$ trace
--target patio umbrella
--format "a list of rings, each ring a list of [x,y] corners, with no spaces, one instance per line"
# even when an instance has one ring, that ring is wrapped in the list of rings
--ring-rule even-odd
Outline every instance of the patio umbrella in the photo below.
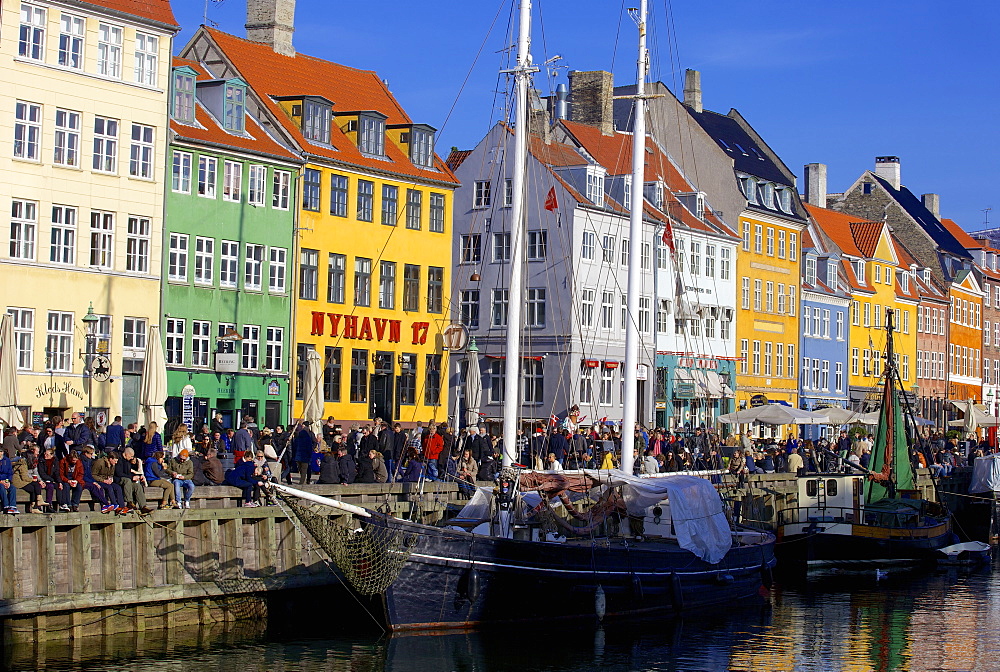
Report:
[[[323,365],[319,354],[313,347],[307,351],[306,360],[306,367],[303,382],[303,409],[302,420],[314,431],[313,424],[318,425],[321,420],[324,409],[323,390]]]
[[[25,421],[18,406],[16,381],[17,355],[14,346],[12,315],[5,313],[0,322],[0,422],[11,427],[20,427],[24,425]]]
[[[160,329],[158,325],[151,325],[148,332],[146,357],[144,363],[142,379],[139,396],[140,420],[145,426],[155,421],[162,432],[166,422],[166,415],[164,409],[164,405],[167,395],[167,379],[166,366],[162,342],[160,336]]]
[[[993,427],[1000,425],[1000,420],[980,409],[974,400],[954,400],[950,403],[964,415],[963,419],[951,421],[948,424],[953,427],[962,427],[963,435],[966,436],[971,433],[975,433],[977,428],[982,426]]]
[[[757,422],[774,425],[797,424],[828,424],[828,420],[823,416],[780,404],[768,404],[719,416],[718,421],[727,424],[739,424]]]
[[[840,407],[825,407],[827,408],[818,409],[813,413],[827,417],[827,423],[833,425],[844,425],[856,422],[860,414],[854,411]]]
[[[473,338],[468,348],[466,378],[464,387],[466,410],[466,426],[477,426],[479,421],[479,410],[482,394],[482,382],[481,371],[478,356],[479,351]]]

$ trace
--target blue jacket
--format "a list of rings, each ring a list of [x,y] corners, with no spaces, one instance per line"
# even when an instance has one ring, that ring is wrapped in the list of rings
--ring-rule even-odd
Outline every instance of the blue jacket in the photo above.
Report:
[[[76,425],[71,425],[65,429],[64,435],[64,439],[73,441],[72,450],[80,450],[83,446],[90,445],[95,445],[95,437],[87,425],[83,423]]]
[[[123,427],[119,424],[113,424],[108,426],[105,433],[105,447],[123,447],[125,443],[125,432]]]
[[[84,483],[91,484],[95,482],[95,480],[92,475],[92,467],[94,460],[86,457],[82,455],[80,459],[83,465],[84,475]]]
[[[13,476],[13,467],[10,458],[4,453],[2,453],[2,458],[0,458],[0,481],[7,480],[12,480]]]
[[[163,451],[162,439],[159,432],[154,432],[151,443],[143,443],[142,459],[147,459],[151,457],[155,451]]]
[[[253,441],[249,429],[241,428],[235,432],[231,444],[231,448],[233,452],[245,452],[253,450]]]
[[[254,473],[256,466],[253,461],[241,461],[232,469],[227,471],[225,478],[225,483],[239,487],[244,487],[245,481],[254,481]]]
[[[293,443],[294,456],[296,462],[311,462],[313,458],[313,447],[315,443],[314,435],[308,429],[302,428],[295,436]]]

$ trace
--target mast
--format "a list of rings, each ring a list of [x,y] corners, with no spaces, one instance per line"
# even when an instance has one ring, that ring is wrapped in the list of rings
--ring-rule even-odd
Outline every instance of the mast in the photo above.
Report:
[[[641,283],[640,253],[643,233],[642,220],[643,211],[646,123],[646,108],[644,87],[648,66],[648,53],[646,47],[646,30],[647,0],[641,0],[637,18],[639,43],[638,48],[636,92],[633,104],[633,128],[632,169],[630,197],[629,258],[627,293],[627,313],[624,379],[623,419],[621,429],[622,454],[621,469],[630,475],[633,471],[634,459],[634,431],[638,406],[637,383],[639,343],[638,318]]]
[[[503,446],[502,465],[506,467],[513,463],[517,447],[517,426],[520,409],[519,385],[522,364],[520,340],[523,308],[523,258],[525,185],[526,181],[528,129],[527,118],[528,90],[532,73],[538,70],[531,65],[530,46],[531,0],[519,0],[519,24],[516,63],[515,68],[504,72],[513,73],[515,79],[514,166],[512,181],[510,274],[507,323],[503,423]]]

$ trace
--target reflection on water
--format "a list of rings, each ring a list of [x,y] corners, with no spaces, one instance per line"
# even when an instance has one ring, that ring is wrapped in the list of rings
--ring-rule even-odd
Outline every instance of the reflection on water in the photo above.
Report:
[[[5,650],[3,663],[13,669],[77,670],[82,669],[163,672],[205,670],[224,672],[284,671],[419,672],[450,670],[462,672],[551,671],[702,670],[847,671],[1000,670],[1000,652],[993,642],[1000,625],[1000,576],[986,571],[970,573],[944,572],[934,574],[838,575],[775,588],[768,602],[749,608],[676,621],[649,621],[600,627],[557,621],[527,625],[512,630],[436,635],[382,637],[345,631],[346,624],[358,621],[354,614],[336,615],[336,608],[305,615],[328,639],[303,639],[306,625],[289,625],[292,633],[256,633],[253,626],[193,630],[82,640],[63,648]]]

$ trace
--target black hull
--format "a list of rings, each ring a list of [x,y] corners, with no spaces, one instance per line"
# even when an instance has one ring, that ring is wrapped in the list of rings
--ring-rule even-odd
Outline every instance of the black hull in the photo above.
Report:
[[[718,565],[710,565],[675,545],[659,541],[630,542],[600,540],[594,546],[500,539],[404,522],[403,526],[418,535],[407,564],[385,594],[373,600],[391,630],[473,628],[481,625],[555,619],[597,619],[599,586],[604,593],[606,620],[641,615],[668,615],[720,605],[731,607],[742,601],[759,598],[761,585],[769,583],[774,560],[774,536],[763,534],[761,543],[733,547]]]
[[[811,566],[846,567],[850,568],[879,567],[890,565],[932,563],[940,557],[936,550],[954,543],[956,536],[949,530],[937,536],[905,539],[874,538],[824,532],[788,535],[782,535],[779,529],[778,557],[783,569],[804,569]]]

